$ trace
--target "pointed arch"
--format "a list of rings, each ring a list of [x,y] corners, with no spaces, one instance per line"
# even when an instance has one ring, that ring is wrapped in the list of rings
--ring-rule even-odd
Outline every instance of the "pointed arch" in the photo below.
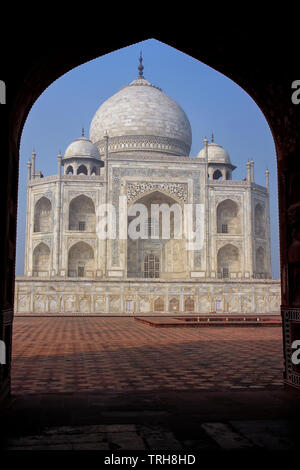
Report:
[[[219,203],[217,207],[217,233],[241,234],[241,222],[239,212],[239,208],[237,203],[230,199],[226,199]]]
[[[89,244],[83,241],[80,241],[71,246],[68,253],[68,277],[90,277],[94,276],[95,268],[94,250]]]
[[[93,200],[89,197],[83,194],[81,194],[72,199],[69,205],[69,230],[76,230],[94,232],[96,229],[96,223],[95,206]]]
[[[231,244],[227,244],[220,248],[217,255],[218,275],[221,278],[230,278],[231,274],[240,272],[240,258],[239,249],[235,245]]]
[[[84,174],[84,175],[88,175],[88,171],[86,166],[82,164],[82,165],[79,166],[77,170],[77,175]]]
[[[34,213],[34,232],[51,232],[52,228],[52,220],[51,222],[52,214],[52,205],[50,200],[46,196],[42,196],[35,204]]]
[[[49,246],[45,243],[44,242],[40,242],[35,248],[33,252],[33,263],[32,261],[33,269],[33,275],[35,276],[44,277],[49,275],[50,267],[50,250]]]
[[[255,216],[255,223],[254,221],[255,229],[255,235],[258,237],[264,238],[265,236],[265,210],[262,204],[261,203],[257,203],[255,207],[254,218]]]

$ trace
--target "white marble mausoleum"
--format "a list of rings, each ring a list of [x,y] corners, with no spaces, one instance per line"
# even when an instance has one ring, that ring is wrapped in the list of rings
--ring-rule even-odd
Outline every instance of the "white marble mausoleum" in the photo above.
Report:
[[[95,113],[90,126],[89,138],[83,134],[70,144],[63,155],[58,155],[58,169],[56,175],[44,177],[36,168],[36,154],[28,164],[26,243],[24,276],[16,278],[15,309],[18,313],[66,314],[73,313],[108,315],[190,314],[225,313],[261,313],[280,312],[280,282],[271,277],[269,187],[269,174],[266,170],[266,186],[254,183],[254,161],[247,161],[247,176],[243,181],[233,180],[235,167],[227,151],[212,138],[204,141],[203,147],[195,157],[190,156],[192,136],[190,123],[183,109],[158,87],[150,83],[143,75],[143,66],[141,57],[138,77],[104,102]]]

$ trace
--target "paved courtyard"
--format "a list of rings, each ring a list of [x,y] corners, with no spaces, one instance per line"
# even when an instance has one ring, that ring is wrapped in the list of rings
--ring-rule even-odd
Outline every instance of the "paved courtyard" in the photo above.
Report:
[[[65,318],[17,317],[14,321],[12,379],[12,394],[77,392],[138,390],[143,391],[158,390],[255,390],[278,387],[282,387],[282,339],[280,327],[249,327],[169,328],[153,328],[138,322],[131,318],[101,318],[89,317]]]

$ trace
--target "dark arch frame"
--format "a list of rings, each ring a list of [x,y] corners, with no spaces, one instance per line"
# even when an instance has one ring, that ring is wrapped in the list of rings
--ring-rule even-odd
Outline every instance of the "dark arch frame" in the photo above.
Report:
[[[256,25],[254,37],[251,21],[248,30],[245,23],[240,31],[236,28],[229,34],[231,27],[227,24],[219,27],[208,41],[203,41],[197,34],[183,35],[163,33],[152,30],[111,39],[97,30],[97,39],[93,41],[90,33],[85,44],[83,35],[70,41],[68,35],[55,37],[43,29],[42,36],[44,41],[31,41],[27,33],[31,29],[27,20],[24,24],[24,31],[18,27],[18,33],[22,40],[10,44],[10,48],[3,51],[2,64],[3,78],[7,86],[7,101],[1,117],[1,129],[5,129],[6,134],[2,149],[7,158],[2,161],[2,184],[0,188],[1,213],[0,236],[0,271],[2,281],[0,285],[0,340],[5,338],[7,349],[7,364],[0,369],[0,398],[10,392],[10,373],[11,339],[13,312],[18,176],[20,139],[24,124],[31,107],[44,90],[58,78],[75,67],[95,58],[152,37],[197,59],[233,80],[251,96],[263,113],[270,127],[274,140],[277,157],[279,200],[279,216],[283,330],[285,343],[284,349],[286,365],[284,377],[287,384],[297,387],[287,369],[290,358],[288,354],[289,340],[285,333],[293,322],[287,314],[292,309],[295,313],[294,318],[300,319],[300,297],[297,293],[298,275],[300,268],[300,254],[293,247],[297,245],[296,233],[300,228],[300,216],[293,217],[291,207],[300,206],[300,191],[291,192],[292,182],[299,179],[298,157],[300,153],[300,136],[298,131],[300,118],[300,106],[295,106],[291,99],[292,93],[291,84],[298,75],[294,58],[297,36],[296,28],[289,28],[284,36],[276,34],[276,29],[281,26],[274,20],[268,24]],[[284,48],[285,52],[280,59],[280,67],[278,67],[278,51]],[[236,47],[237,36],[242,49],[242,55]],[[253,51],[255,39],[259,46]],[[271,40],[266,40],[268,33]],[[290,251],[294,255],[289,257]]]

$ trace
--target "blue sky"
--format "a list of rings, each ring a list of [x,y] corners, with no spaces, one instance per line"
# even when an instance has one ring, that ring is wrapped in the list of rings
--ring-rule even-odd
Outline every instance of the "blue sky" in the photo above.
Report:
[[[23,275],[25,240],[25,232],[27,163],[34,147],[37,154],[36,168],[41,170],[46,177],[57,173],[57,155],[61,149],[62,155],[70,143],[81,135],[81,130],[84,126],[88,137],[90,123],[98,107],[107,99],[137,77],[140,51],[142,51],[145,78],[162,89],[165,93],[179,103],[186,113],[191,123],[193,141],[190,155],[195,157],[203,146],[203,138],[214,133],[215,142],[221,145],[229,152],[232,163],[238,167],[233,173],[233,179],[243,179],[246,175],[246,162],[252,158],[255,163],[254,171],[256,183],[265,186],[265,168],[270,170],[271,249],[273,278],[280,279],[277,177],[275,147],[269,127],[261,111],[247,93],[225,76],[187,55],[156,40],[147,40],[119,50],[83,64],[62,76],[46,89],[33,106],[26,121],[21,138],[20,156],[16,275]]]

